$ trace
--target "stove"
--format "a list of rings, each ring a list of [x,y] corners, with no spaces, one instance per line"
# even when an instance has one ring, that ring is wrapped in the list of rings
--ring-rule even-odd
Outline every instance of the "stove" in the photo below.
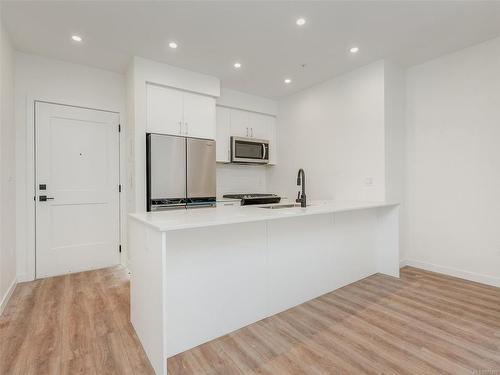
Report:
[[[241,199],[241,205],[248,205],[267,204],[280,203],[281,197],[277,195],[273,194],[264,194],[229,194],[223,195],[224,198],[235,199]]]

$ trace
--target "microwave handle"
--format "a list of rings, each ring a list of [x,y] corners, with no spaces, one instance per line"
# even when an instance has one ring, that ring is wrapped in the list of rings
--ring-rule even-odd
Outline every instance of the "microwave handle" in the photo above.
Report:
[[[266,144],[262,143],[263,151],[263,158],[261,159],[265,160],[266,158],[267,151],[266,146]]]

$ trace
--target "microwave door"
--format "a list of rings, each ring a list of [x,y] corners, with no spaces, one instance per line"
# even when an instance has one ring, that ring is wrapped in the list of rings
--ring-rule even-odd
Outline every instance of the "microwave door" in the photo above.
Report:
[[[232,162],[241,163],[268,163],[268,142],[261,140],[240,138],[236,137],[232,137]]]
[[[148,134],[148,191],[150,200],[167,200],[181,204],[185,204],[186,194],[186,142],[184,138],[172,136]]]
[[[200,202],[214,200],[216,196],[216,146],[214,141],[208,140],[188,138],[187,141],[187,197],[189,202]]]

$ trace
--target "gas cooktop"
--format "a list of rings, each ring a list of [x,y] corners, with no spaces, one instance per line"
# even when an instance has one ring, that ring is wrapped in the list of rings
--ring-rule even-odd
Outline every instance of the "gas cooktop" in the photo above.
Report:
[[[253,194],[229,194],[223,195],[224,198],[235,199],[241,199],[241,205],[248,205],[265,204],[280,203],[281,197],[275,194],[255,193]]]

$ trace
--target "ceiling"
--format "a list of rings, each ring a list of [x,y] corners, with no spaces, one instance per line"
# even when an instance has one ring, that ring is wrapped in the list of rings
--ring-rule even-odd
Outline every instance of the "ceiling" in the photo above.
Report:
[[[401,1],[397,2],[351,1],[347,2],[277,1],[190,2],[102,1],[95,2],[85,1],[15,1],[2,3],[2,17],[15,46],[19,50],[120,72],[124,72],[133,55],[139,56],[219,77],[224,87],[273,98],[284,96],[339,74],[382,58],[390,58],[405,66],[417,64],[444,54],[500,35],[500,2],[459,1]],[[80,45],[70,40],[74,33],[85,38]],[[294,23],[298,17],[303,17],[308,21],[301,28]],[[170,40],[178,41],[179,47],[174,50],[167,47]],[[356,44],[360,49],[357,54],[351,54],[348,49]],[[236,71],[232,64],[237,61],[242,62],[242,68]],[[284,78],[292,78],[291,84],[284,84]]]

